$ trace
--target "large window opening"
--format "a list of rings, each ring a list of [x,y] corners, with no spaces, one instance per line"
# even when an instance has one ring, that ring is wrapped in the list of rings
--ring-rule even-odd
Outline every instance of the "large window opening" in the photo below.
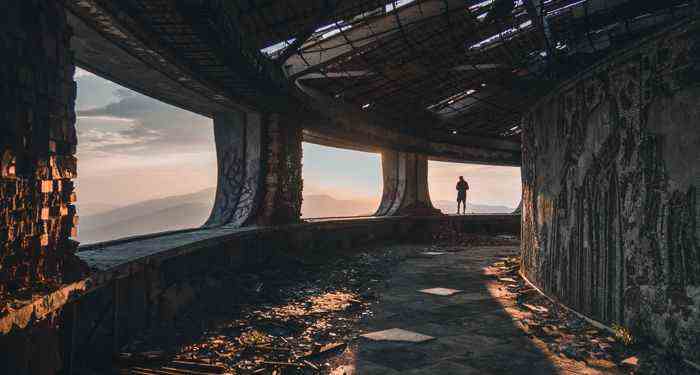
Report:
[[[212,120],[163,103],[120,86],[81,69],[77,69],[75,77],[78,89],[76,107],[77,121],[79,173],[76,182],[78,198],[77,207],[80,220],[77,240],[85,244],[150,233],[198,227],[206,220],[213,204],[216,181],[216,159]]]
[[[317,145],[303,142],[303,168],[302,172],[304,183],[303,193],[302,218],[344,217],[355,216],[369,216],[374,214],[381,200],[382,188],[381,156],[377,154]]]
[[[517,207],[521,199],[521,191],[522,187],[519,167],[510,167],[429,161],[428,168],[428,183],[430,195],[434,206],[446,214],[453,214],[457,212],[457,204],[456,199],[457,195],[456,186],[459,176],[463,176],[468,183],[470,188],[467,195],[467,213],[481,214],[486,213],[512,213]]]

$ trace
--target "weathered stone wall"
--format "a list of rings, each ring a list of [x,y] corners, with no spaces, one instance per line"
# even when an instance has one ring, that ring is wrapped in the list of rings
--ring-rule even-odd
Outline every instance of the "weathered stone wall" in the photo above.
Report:
[[[700,207],[698,192],[700,185],[700,31],[697,20],[664,31],[617,55],[557,89],[532,109],[523,119],[522,270],[530,280],[574,309],[607,323],[617,323],[632,329],[636,336],[647,336],[695,361],[700,359],[700,228],[697,224]]]
[[[0,295],[36,286],[56,284],[62,281],[64,262],[77,247],[77,243],[69,239],[75,232],[77,221],[73,204],[75,197],[72,179],[76,177],[76,140],[74,104],[76,92],[73,58],[69,50],[71,34],[60,2],[28,0],[23,1],[14,0],[4,2],[0,15],[0,53],[4,62],[0,65],[0,169]]]

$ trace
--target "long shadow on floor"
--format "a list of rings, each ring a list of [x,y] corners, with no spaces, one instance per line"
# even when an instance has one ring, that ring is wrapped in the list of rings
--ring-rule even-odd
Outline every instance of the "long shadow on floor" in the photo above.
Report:
[[[514,255],[518,248],[473,248],[467,251],[434,256],[420,256],[411,258],[401,263],[393,270],[386,289],[382,290],[381,302],[373,307],[376,315],[365,323],[363,330],[370,331],[400,328],[436,338],[422,343],[376,342],[366,339],[361,339],[345,353],[343,360],[338,362],[334,374],[531,374],[552,374],[559,373],[548,357],[529,340],[515,324],[507,310],[509,303],[506,299],[498,298],[500,292],[494,278],[483,274],[482,268],[499,255]],[[459,289],[464,292],[451,296],[438,296],[421,293],[417,290],[438,287]]]

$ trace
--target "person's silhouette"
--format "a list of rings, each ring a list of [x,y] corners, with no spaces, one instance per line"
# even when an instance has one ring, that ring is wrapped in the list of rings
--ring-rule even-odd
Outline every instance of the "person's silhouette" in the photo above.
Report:
[[[463,214],[466,214],[466,202],[467,190],[469,190],[469,185],[463,176],[459,176],[459,180],[456,185],[457,195],[457,214],[460,214],[460,203],[463,208]]]

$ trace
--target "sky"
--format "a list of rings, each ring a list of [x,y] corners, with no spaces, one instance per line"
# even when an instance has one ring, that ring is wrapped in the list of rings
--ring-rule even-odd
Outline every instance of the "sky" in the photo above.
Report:
[[[77,69],[75,77],[78,86],[77,109],[78,151],[79,167],[77,183],[78,205],[106,205],[117,207],[151,199],[196,192],[216,185],[216,162],[212,120],[163,103],[120,86],[81,69]],[[304,181],[304,194],[327,194],[339,199],[378,199],[381,195],[381,164],[379,155],[327,147],[304,143],[303,175]],[[510,168],[431,162],[429,172],[431,198],[441,200],[453,200],[456,176],[464,175],[472,184],[473,198],[481,203],[517,206],[520,198],[520,185],[519,168]]]
[[[77,70],[76,75],[78,94],[76,105],[77,117],[78,145],[77,156],[79,161],[77,182],[78,204],[106,204],[121,206],[149,199],[191,193],[216,185],[216,162],[212,124],[210,119],[182,110],[137,93],[82,70]]]
[[[521,180],[519,167],[505,167],[485,165],[453,163],[433,161],[429,161],[428,168],[428,174],[429,192],[432,200],[456,200],[456,191],[455,186],[459,176],[463,176],[468,181],[470,188],[468,198],[468,203],[472,203],[507,206],[513,208],[517,207],[521,198]]]

